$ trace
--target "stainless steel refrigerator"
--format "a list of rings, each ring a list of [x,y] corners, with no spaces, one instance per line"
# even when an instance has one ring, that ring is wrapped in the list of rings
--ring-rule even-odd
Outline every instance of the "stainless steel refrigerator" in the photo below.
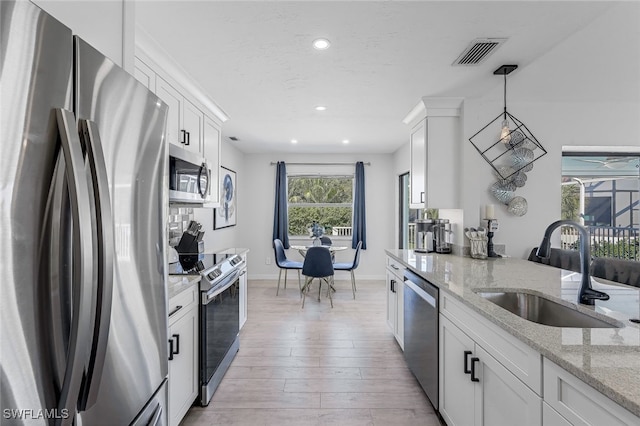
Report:
[[[164,261],[167,169],[165,130],[167,106],[135,79],[82,40],[72,35],[72,31],[28,1],[0,1],[1,38],[0,67],[0,334],[1,424],[64,424],[91,425],[167,424],[167,323]]]

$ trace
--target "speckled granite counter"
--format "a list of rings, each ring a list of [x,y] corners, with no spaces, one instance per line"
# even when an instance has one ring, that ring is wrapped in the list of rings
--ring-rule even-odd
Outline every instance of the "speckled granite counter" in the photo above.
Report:
[[[184,275],[175,275],[169,274],[167,287],[168,295],[168,300],[196,284],[200,281],[200,274]],[[247,248],[229,248],[209,253],[206,252],[202,254],[212,254],[221,257],[218,261],[224,257],[230,255],[237,255],[241,256],[246,254],[250,250]]]
[[[593,280],[593,287],[610,294],[610,301],[596,301],[595,309],[581,305],[577,309],[597,315],[605,315],[620,322],[620,328],[608,328],[592,329],[551,327],[527,321],[501,308],[477,295],[473,290],[490,289],[495,291],[511,289],[526,289],[530,293],[547,295],[563,304],[575,306],[580,282],[580,274],[519,259],[507,258],[487,260],[478,260],[467,257],[438,254],[416,254],[411,250],[389,249],[385,252],[444,291],[452,295],[509,333],[538,351],[544,356],[562,367],[636,415],[640,416],[640,326],[629,322],[630,318],[640,318],[640,289],[622,285],[599,279]]]
[[[168,299],[170,299],[193,286],[198,284],[200,280],[200,275],[194,275],[169,275],[168,278],[167,291],[167,295]]]

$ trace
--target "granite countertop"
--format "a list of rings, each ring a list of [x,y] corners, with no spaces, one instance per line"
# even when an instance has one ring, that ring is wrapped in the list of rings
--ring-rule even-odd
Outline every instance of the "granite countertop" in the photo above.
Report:
[[[195,285],[197,286],[199,282],[201,277],[199,274],[187,275],[181,274],[183,275],[169,275],[167,283],[167,295],[168,299],[172,298]]]
[[[167,284],[167,293],[168,300],[191,287],[199,283],[201,276],[196,273],[192,274],[169,274]],[[235,255],[242,256],[249,252],[249,248],[226,248],[226,249],[209,252],[205,252],[202,254],[227,255]]]
[[[595,308],[576,304],[581,274],[520,259],[508,258],[481,260],[446,254],[416,254],[411,250],[387,249],[387,254],[404,264],[430,282],[463,302],[469,307],[602,393],[636,415],[640,416],[640,326],[628,320],[634,318],[640,318],[640,289],[596,278],[592,280],[592,287],[610,294],[610,301],[596,301]],[[609,318],[619,321],[620,328],[601,328],[591,329],[551,327],[528,321],[515,315],[477,295],[473,290],[490,289],[494,291],[513,289],[525,289],[527,293],[542,294],[595,316],[605,315]]]

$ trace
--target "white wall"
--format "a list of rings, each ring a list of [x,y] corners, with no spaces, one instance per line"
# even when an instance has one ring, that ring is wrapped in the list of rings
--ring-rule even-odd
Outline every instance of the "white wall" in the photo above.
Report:
[[[249,199],[244,194],[248,185],[245,172],[245,163],[244,159],[245,155],[233,146],[228,141],[222,140],[222,161],[221,165],[236,172],[237,182],[236,181],[237,189],[236,196],[238,213],[236,226],[229,227],[216,230],[213,229],[213,209],[207,208],[194,209],[194,218],[203,225],[205,249],[208,252],[214,252],[233,247],[248,247],[242,241],[240,237],[242,228],[249,228],[249,223],[248,219],[251,215],[246,211],[251,207],[247,202]],[[248,258],[253,255],[249,252]]]
[[[133,68],[133,60],[135,44],[134,39],[135,23],[133,18],[134,8],[132,2],[125,0],[87,0],[77,1],[55,0],[31,0],[35,4],[70,28],[76,34],[117,64],[132,72]]]
[[[326,155],[246,154],[244,158],[243,184],[239,185],[242,192],[239,198],[242,204],[238,220],[243,225],[239,228],[238,243],[251,249],[248,269],[249,279],[277,278],[278,270],[273,261],[274,255],[272,245],[273,215],[275,191],[275,167],[269,163],[278,161],[293,162],[354,162],[358,161],[371,162],[371,166],[365,166],[365,175],[367,214],[367,250],[361,251],[360,265],[356,273],[356,279],[384,279],[385,263],[384,248],[395,247],[393,222],[396,203],[394,192],[393,155],[362,155],[344,154]],[[353,257],[353,250],[349,249],[336,255],[337,261],[351,261]],[[293,250],[288,250],[288,257],[300,260],[300,255]],[[349,279],[348,273],[338,272],[335,279]],[[340,241],[335,244],[342,244],[350,246],[350,241]],[[266,264],[267,257],[271,260],[271,265]],[[239,182],[242,176],[238,175]]]
[[[459,171],[463,179],[462,188],[465,226],[480,226],[480,208],[487,204],[495,204],[500,227],[494,238],[495,244],[505,244],[507,255],[526,258],[533,247],[539,245],[547,225],[560,218],[562,146],[628,146],[637,150],[640,146],[640,43],[640,28],[637,14],[629,14],[628,6],[639,12],[640,7],[626,4],[612,9],[588,26],[574,34],[535,62],[516,71],[508,77],[508,110],[525,123],[547,151],[547,155],[536,161],[525,186],[515,192],[528,200],[528,213],[522,217],[513,216],[490,195],[488,189],[495,180],[491,169],[467,139],[501,112],[503,105],[502,81],[497,79],[494,91],[481,98],[466,98],[464,103],[463,154],[459,164]],[[409,168],[408,143],[396,152],[396,169]]]

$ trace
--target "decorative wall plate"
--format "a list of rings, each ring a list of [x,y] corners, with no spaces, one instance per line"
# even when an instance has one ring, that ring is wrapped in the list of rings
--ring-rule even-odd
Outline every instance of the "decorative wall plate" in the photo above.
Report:
[[[508,204],[514,196],[514,191],[516,190],[516,186],[511,182],[495,182],[490,188],[491,194],[499,201],[504,204]]]
[[[517,216],[524,216],[527,212],[528,208],[528,204],[525,198],[520,196],[515,196],[509,201],[507,210],[511,213]]]

